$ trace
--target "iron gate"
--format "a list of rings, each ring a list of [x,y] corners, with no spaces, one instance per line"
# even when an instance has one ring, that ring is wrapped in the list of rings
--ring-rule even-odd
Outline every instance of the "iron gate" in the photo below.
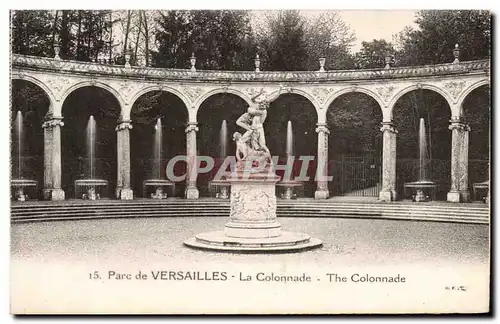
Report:
[[[373,154],[344,154],[337,156],[333,159],[329,161],[329,175],[333,177],[329,185],[330,196],[356,196],[377,197],[381,189],[381,180],[382,164],[381,157]]]

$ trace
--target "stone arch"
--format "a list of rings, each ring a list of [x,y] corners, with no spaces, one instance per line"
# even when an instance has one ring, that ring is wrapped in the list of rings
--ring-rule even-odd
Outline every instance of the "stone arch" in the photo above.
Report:
[[[48,112],[50,113],[53,112],[55,105],[56,100],[54,95],[53,93],[47,85],[42,81],[35,77],[29,75],[25,75],[13,74],[12,77],[11,82],[14,80],[18,80],[31,82],[41,88],[46,94],[48,98],[50,103]]]
[[[60,108],[62,113],[62,107],[65,101],[71,93],[80,88],[87,87],[96,87],[101,88],[108,91],[115,97],[118,102],[120,106],[120,115],[123,116],[124,114],[124,108],[126,105],[122,97],[116,89],[101,81],[94,80],[90,81],[89,79],[85,81],[79,82],[73,85],[64,92],[61,96],[60,102],[61,102]]]
[[[195,101],[194,106],[196,109],[196,113],[206,99],[207,99],[211,96],[222,93],[228,93],[236,95],[244,100],[249,105],[253,104],[252,103],[252,102],[249,96],[248,96],[243,92],[237,89],[231,88],[224,88],[223,87],[219,88],[213,89],[204,94],[199,98]]]
[[[268,114],[264,124],[264,128],[266,139],[266,143],[272,155],[278,158],[278,165],[287,165],[287,143],[289,122],[291,122],[292,134],[293,156],[295,156],[290,175],[292,179],[296,178],[304,165],[303,161],[298,158],[301,156],[312,156],[313,158],[306,169],[306,176],[310,179],[303,182],[299,189],[297,187],[294,193],[299,197],[313,197],[316,189],[315,174],[317,166],[318,155],[318,136],[316,131],[318,120],[319,111],[317,103],[305,89],[286,88],[280,92],[280,96],[273,101],[268,109]],[[283,187],[277,189],[277,196],[283,195]],[[285,171],[277,171],[278,176],[285,176]]]
[[[396,104],[399,99],[406,94],[412,91],[421,89],[433,91],[441,95],[446,101],[450,110],[451,115],[453,116],[453,106],[454,108],[453,102],[447,93],[442,89],[434,85],[428,84],[415,84],[402,89],[397,93],[395,94],[389,102],[388,106],[390,110],[390,116],[392,121],[393,117],[393,111]]]
[[[178,97],[184,104],[188,114],[189,114],[189,104],[190,102],[182,92],[175,88],[168,86],[160,85],[162,86],[156,85],[150,85],[141,89],[134,94],[131,99],[129,103],[130,110],[132,110],[135,103],[141,96],[149,92],[156,91],[161,91],[170,93]],[[130,115],[131,111],[128,111],[129,115]]]
[[[155,84],[150,84],[140,88],[132,94],[128,114],[133,126],[130,132],[130,164],[131,186],[135,196],[149,198],[154,188],[149,186],[144,186],[144,181],[166,177],[165,171],[169,161],[176,156],[186,154],[186,138],[185,127],[189,120],[189,114],[194,109],[189,109],[186,97],[177,89]],[[182,197],[185,187],[185,182],[179,182],[174,186],[164,189],[168,191],[168,196]],[[175,165],[175,175],[185,174],[185,162]],[[154,143],[158,143],[158,135],[162,145],[159,151]],[[154,102],[149,100],[153,96],[158,97]],[[160,128],[156,128],[160,122]]]
[[[317,115],[318,120],[320,115],[319,110],[320,112],[320,107],[319,105],[313,96],[308,92],[304,90],[297,88],[292,88],[290,91],[282,90],[280,94],[281,95],[289,93],[296,94],[301,96],[304,97],[309,100],[314,107]],[[320,122],[319,120],[317,121]]]
[[[326,155],[328,175],[332,180],[327,183],[330,196],[357,196],[355,195],[377,197],[381,189],[380,177],[382,166],[381,160],[382,134],[380,130],[380,124],[383,120],[384,112],[384,106],[378,94],[367,88],[356,86],[339,88],[327,101],[325,123],[330,131]]]
[[[383,109],[385,105],[377,94],[371,90],[363,87],[356,86],[355,88],[351,87],[341,89],[337,91],[325,101],[325,109],[328,109],[330,106],[336,99],[345,94],[354,92],[363,93],[374,99],[378,104],[382,114],[384,114],[384,113]]]
[[[464,101],[471,92],[480,87],[486,85],[490,85],[490,80],[488,79],[484,79],[476,82],[471,85],[466,89],[462,92],[458,99],[458,101],[460,109],[460,115],[464,114],[463,113],[463,109],[462,106]]]

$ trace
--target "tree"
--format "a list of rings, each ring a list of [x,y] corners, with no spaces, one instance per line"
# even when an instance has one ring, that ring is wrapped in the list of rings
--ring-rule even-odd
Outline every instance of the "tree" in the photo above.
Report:
[[[157,48],[157,50],[152,53],[153,66],[159,67],[180,68],[187,68],[192,48],[190,41],[192,30],[192,26],[190,23],[190,15],[188,11],[176,10],[172,10],[165,13],[161,12],[158,21],[158,28],[155,37]]]
[[[385,67],[385,56],[394,54],[394,49],[392,44],[382,39],[378,40],[374,39],[373,41],[369,42],[363,41],[361,50],[355,54],[355,59],[354,57],[356,67],[361,69],[380,68]]]
[[[50,56],[53,54],[53,50],[51,40],[53,22],[52,17],[50,12],[45,10],[16,10],[12,12],[12,51],[18,54],[40,56]]]
[[[326,58],[325,69],[346,69],[353,68],[354,64],[350,49],[355,39],[354,33],[346,23],[341,18],[338,12],[332,11],[326,11],[316,16],[306,19],[305,37],[307,45],[307,52],[306,65],[308,70],[315,70],[319,68],[318,59],[322,57]]]
[[[265,18],[265,25],[258,31],[257,40],[260,48],[259,52],[262,53],[262,59],[267,70],[283,70],[287,71],[296,70],[307,70],[307,65],[306,61],[307,53],[307,49],[305,20],[298,10],[287,10],[269,14]]]
[[[189,68],[189,57],[194,53],[197,59],[197,66],[203,69],[222,69],[231,70],[247,66],[249,61],[248,51],[252,38],[248,12],[244,11],[224,10],[177,11],[173,10],[161,14],[157,21],[158,27],[155,35],[157,50],[152,52],[154,65],[164,67]]]
[[[396,42],[398,49],[398,64],[403,65],[419,65],[430,64],[449,63],[454,60],[453,51],[455,44],[459,44],[460,48],[460,60],[463,61],[490,58],[491,19],[491,15],[489,11],[479,10],[423,10],[418,13],[415,22],[419,25],[419,30],[415,30],[410,28],[406,28],[396,36]]]

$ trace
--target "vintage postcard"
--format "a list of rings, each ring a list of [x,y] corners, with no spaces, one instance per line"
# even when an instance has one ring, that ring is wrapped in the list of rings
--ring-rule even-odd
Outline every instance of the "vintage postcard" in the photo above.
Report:
[[[479,10],[357,11],[341,10],[11,10],[10,104],[10,220],[10,313],[15,314],[383,314],[490,313],[490,122],[491,12]]]

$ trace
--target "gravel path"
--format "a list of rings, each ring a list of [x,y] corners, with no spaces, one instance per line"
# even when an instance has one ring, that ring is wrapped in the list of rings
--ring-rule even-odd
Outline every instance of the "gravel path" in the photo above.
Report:
[[[325,242],[321,248],[300,253],[278,254],[236,254],[201,251],[185,247],[181,242],[197,233],[222,229],[227,219],[219,217],[189,218],[149,218],[73,221],[15,224],[11,226],[11,311],[19,313],[41,312],[158,313],[279,313],[396,312],[431,311],[475,312],[487,310],[489,283],[489,227],[485,225],[427,222],[357,219],[279,218],[284,230],[307,233]],[[149,273],[160,270],[173,271],[227,272],[229,280],[225,282],[190,281],[118,280],[108,278],[109,271],[134,275],[139,271]],[[328,280],[327,273],[339,273],[349,278],[354,273],[382,276],[393,276],[400,274],[408,279],[406,284],[337,284]],[[282,275],[299,275],[305,273],[313,278],[311,284],[243,282],[237,278],[244,273],[255,277],[258,272]],[[464,285],[468,291],[458,293],[449,289],[455,285]],[[98,270],[102,280],[90,280],[89,275]]]

